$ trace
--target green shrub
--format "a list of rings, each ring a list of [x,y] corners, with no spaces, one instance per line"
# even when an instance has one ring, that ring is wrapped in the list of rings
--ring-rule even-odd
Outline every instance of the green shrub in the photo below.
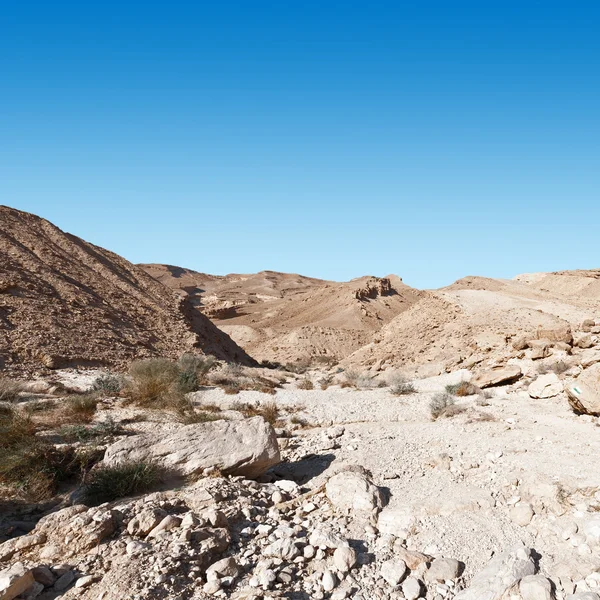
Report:
[[[83,487],[83,501],[87,504],[96,505],[112,501],[116,499],[149,491],[164,480],[164,470],[154,463],[141,461],[121,464],[113,467],[102,466],[94,469],[89,473]]]
[[[93,392],[97,392],[115,396],[120,394],[124,387],[125,383],[124,379],[122,376],[109,373],[98,376],[92,385],[91,390]]]

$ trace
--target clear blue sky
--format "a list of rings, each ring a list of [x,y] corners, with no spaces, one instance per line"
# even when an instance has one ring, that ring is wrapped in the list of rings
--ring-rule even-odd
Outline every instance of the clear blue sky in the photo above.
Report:
[[[600,206],[600,8],[599,2],[511,1],[321,1],[65,2],[4,2],[0,8],[0,203],[47,217],[60,227],[137,262],[163,262],[219,274],[273,269],[339,280],[369,274],[396,273],[416,287],[439,287],[469,273],[509,278],[521,272],[600,266],[599,240]]]

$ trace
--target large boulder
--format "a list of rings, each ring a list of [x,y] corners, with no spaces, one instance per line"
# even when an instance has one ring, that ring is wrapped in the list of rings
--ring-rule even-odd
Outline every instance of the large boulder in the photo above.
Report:
[[[600,415],[600,364],[595,364],[582,372],[577,379],[565,383],[565,389],[570,405],[576,412],[585,414],[596,415]]]
[[[559,378],[555,373],[551,372],[543,375],[538,376],[536,380],[529,385],[528,390],[530,397],[538,399],[543,399],[553,397],[562,392],[563,386]]]
[[[522,579],[535,573],[535,566],[531,550],[524,547],[516,547],[493,558],[483,570],[474,576],[469,587],[455,596],[455,600],[499,600]]]
[[[199,473],[208,468],[215,467],[225,474],[238,475],[252,478],[257,477],[280,461],[279,447],[273,427],[261,417],[254,417],[249,419],[232,421],[224,420],[183,426],[177,430],[166,434],[156,433],[138,435],[125,438],[108,447],[103,462],[104,466],[115,466],[122,463],[146,460],[152,460],[177,475],[187,476]]]
[[[485,388],[503,384],[509,384],[519,379],[522,374],[521,368],[517,365],[507,365],[503,367],[498,367],[485,371],[479,372],[471,382],[481,388]]]

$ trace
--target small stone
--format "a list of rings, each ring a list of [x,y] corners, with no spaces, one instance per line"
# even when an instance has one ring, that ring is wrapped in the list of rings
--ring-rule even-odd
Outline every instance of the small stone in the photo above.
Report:
[[[407,569],[406,565],[402,560],[396,559],[391,559],[382,563],[380,570],[381,577],[391,585],[395,586],[399,584],[405,576]]]
[[[431,581],[443,582],[447,580],[453,580],[457,578],[460,572],[461,566],[460,562],[458,560],[447,558],[435,558],[431,564],[426,574],[426,578]]]
[[[519,584],[519,591],[523,600],[554,600],[551,582],[545,577],[541,575],[531,575],[523,578]]]
[[[339,572],[345,573],[349,572],[355,565],[357,560],[357,555],[355,550],[349,547],[340,547],[335,550],[333,556],[333,561],[334,565]]]
[[[54,590],[58,591],[62,591],[67,589],[71,585],[75,579],[75,575],[73,571],[69,570],[62,575],[58,578],[54,585]]]
[[[337,579],[332,571],[326,570],[323,574],[322,583],[323,589],[328,592],[333,590],[337,584]]]
[[[87,587],[93,583],[95,578],[91,575],[87,575],[79,578],[76,580],[75,585],[76,588],[82,588]]]
[[[421,594],[421,584],[419,580],[413,577],[409,577],[402,583],[402,592],[406,600],[416,600]]]
[[[211,580],[206,582],[203,587],[204,592],[212,595],[218,593],[221,589],[221,584],[219,580],[215,580]]]
[[[236,561],[233,557],[227,557],[216,562],[209,566],[206,571],[208,577],[208,573],[214,573],[222,577],[235,577],[239,574],[239,569],[238,565]]]
[[[519,526],[524,527],[528,525],[531,521],[534,515],[534,511],[530,504],[523,502],[519,502],[510,509],[509,514],[512,521]]]

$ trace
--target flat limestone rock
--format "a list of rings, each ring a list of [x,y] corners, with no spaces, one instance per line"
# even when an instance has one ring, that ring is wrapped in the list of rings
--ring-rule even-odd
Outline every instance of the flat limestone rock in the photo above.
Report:
[[[537,399],[543,399],[553,397],[557,395],[563,391],[563,386],[558,376],[554,373],[549,373],[538,376],[536,380],[529,385],[528,390],[530,397]]]
[[[565,382],[565,389],[570,405],[576,412],[591,415],[600,415],[600,364],[596,364],[582,372],[577,379],[569,382]]]
[[[127,462],[146,460],[152,460],[163,466],[176,475],[187,476],[199,473],[210,467],[217,467],[222,473],[250,477],[258,477],[271,467],[280,461],[279,448],[274,428],[261,417],[254,417],[249,419],[232,421],[223,420],[183,426],[176,431],[165,434],[146,434],[128,437],[108,447],[103,462],[104,466],[114,466]]]
[[[512,383],[520,378],[522,374],[521,368],[517,365],[508,365],[492,369],[478,373],[476,377],[471,382],[481,388],[491,387],[496,385]]]

